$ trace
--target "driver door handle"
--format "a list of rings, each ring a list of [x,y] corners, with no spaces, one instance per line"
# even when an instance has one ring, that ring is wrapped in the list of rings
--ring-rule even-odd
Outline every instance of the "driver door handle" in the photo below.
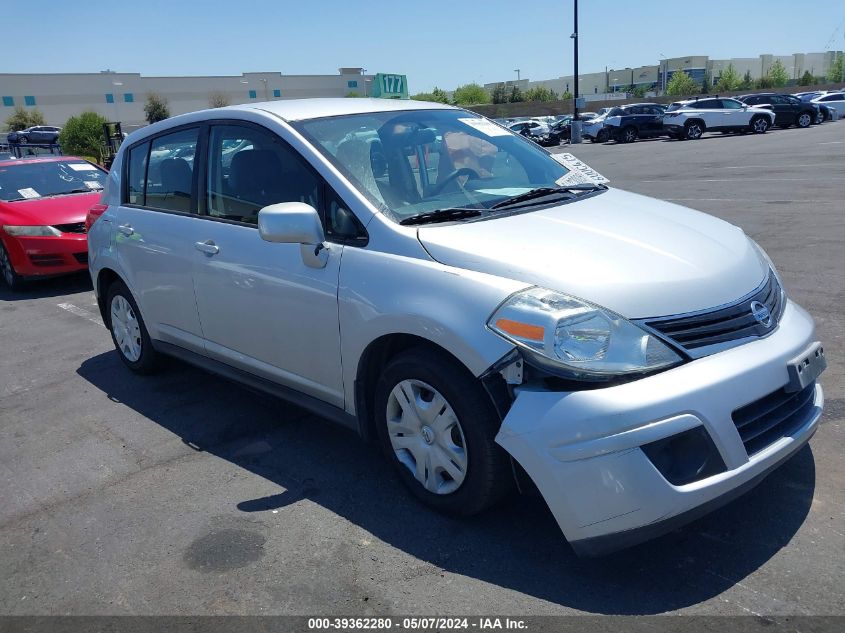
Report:
[[[134,230],[132,226],[128,224],[118,225],[118,230],[125,235],[130,236],[134,234]]]
[[[195,242],[195,248],[200,251],[208,255],[214,255],[219,252],[219,248],[212,240],[208,240],[204,242]]]

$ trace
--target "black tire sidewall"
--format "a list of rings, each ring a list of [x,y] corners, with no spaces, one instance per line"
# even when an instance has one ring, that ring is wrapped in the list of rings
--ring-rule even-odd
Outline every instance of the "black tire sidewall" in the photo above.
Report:
[[[5,274],[1,269],[0,272],[0,283],[7,286],[12,291],[18,291],[23,287],[25,282],[23,278],[15,271],[13,262],[11,261],[11,257],[4,244],[0,240],[0,248],[4,252],[10,266],[12,279],[11,283],[6,279]]]
[[[142,374],[152,373],[157,368],[158,356],[153,347],[143,318],[135,300],[128,288],[122,281],[115,281],[108,287],[106,302],[106,313],[108,321],[108,327],[116,350],[121,360],[128,368],[137,373]],[[120,349],[111,324],[111,308],[113,299],[118,295],[122,296],[130,305],[138,321],[141,334],[141,355],[137,361],[132,361],[127,358]]]
[[[427,349],[417,348],[401,353],[385,367],[375,389],[374,416],[379,442],[386,457],[393,465],[401,480],[419,500],[441,512],[455,516],[469,516],[485,509],[511,490],[512,484],[509,455],[493,441],[501,423],[489,398],[479,381],[455,361]],[[457,416],[465,439],[467,456],[467,470],[464,481],[455,492],[443,495],[429,492],[396,457],[388,436],[386,417],[386,407],[388,396],[397,383],[407,379],[415,379],[426,383],[438,391],[447,401]]]

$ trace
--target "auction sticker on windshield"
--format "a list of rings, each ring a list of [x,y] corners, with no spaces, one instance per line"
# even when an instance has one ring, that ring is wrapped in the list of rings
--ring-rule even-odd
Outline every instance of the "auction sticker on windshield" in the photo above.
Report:
[[[551,154],[552,158],[568,169],[568,173],[556,181],[559,186],[579,184],[606,184],[609,180],[570,153],[559,153],[557,154]]]
[[[40,194],[32,188],[26,188],[22,189],[19,189],[18,192],[22,197],[26,199],[39,198]]]
[[[467,125],[474,128],[488,136],[506,136],[512,134],[512,132],[487,119],[481,118],[473,118],[467,117],[457,119]]]

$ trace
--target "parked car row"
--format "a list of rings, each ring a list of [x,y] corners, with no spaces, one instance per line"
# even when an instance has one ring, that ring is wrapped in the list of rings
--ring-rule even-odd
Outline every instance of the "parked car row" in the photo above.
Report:
[[[668,104],[650,103],[637,103],[603,108],[596,112],[578,112],[582,123],[582,135],[587,140],[601,143],[609,141],[628,143],[638,139],[665,136],[682,140],[699,138],[707,132],[736,133],[764,133],[774,127],[786,128],[793,125],[802,128],[845,117],[845,92],[839,91],[798,93],[794,95],[777,93],[758,93],[729,98],[715,96],[697,97]],[[554,146],[571,139],[571,115],[521,117],[493,119],[498,123],[544,146]]]

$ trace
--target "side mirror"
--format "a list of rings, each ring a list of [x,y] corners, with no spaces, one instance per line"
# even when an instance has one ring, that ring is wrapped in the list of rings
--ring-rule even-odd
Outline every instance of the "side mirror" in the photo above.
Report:
[[[314,268],[322,268],[326,266],[329,255],[329,248],[324,244],[325,236],[319,214],[311,205],[298,202],[287,202],[270,205],[261,209],[258,215],[258,227],[260,238],[268,242],[299,244],[303,262],[308,266]]]
[[[298,202],[287,202],[274,204],[263,208],[258,213],[258,228],[261,239],[275,243],[295,243],[313,245],[321,245],[325,239],[321,222],[317,211],[310,205]]]

